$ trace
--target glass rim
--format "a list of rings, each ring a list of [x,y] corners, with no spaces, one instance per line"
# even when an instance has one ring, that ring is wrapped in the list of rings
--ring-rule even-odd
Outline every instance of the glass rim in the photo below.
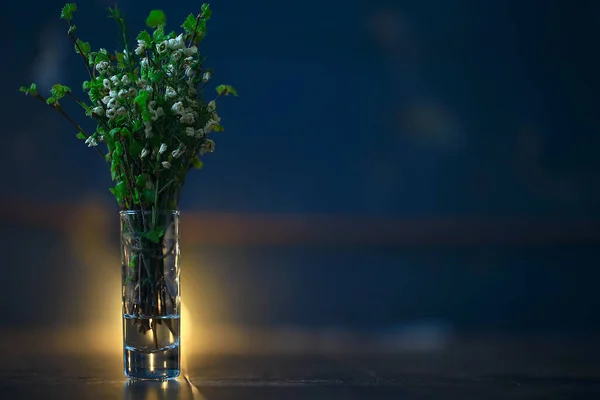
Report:
[[[154,212],[151,210],[143,210],[145,211],[137,210],[120,210],[118,215],[124,216],[129,215],[150,214]],[[180,211],[178,210],[159,210],[158,213],[161,214],[168,214],[176,216],[180,216]]]

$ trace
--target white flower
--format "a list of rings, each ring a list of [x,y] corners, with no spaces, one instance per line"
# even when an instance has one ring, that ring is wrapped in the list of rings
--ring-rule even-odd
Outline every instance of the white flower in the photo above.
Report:
[[[172,87],[168,86],[167,85],[165,92],[166,97],[169,98],[174,98],[177,96],[177,92]]]
[[[131,83],[130,79],[128,75],[123,75],[122,80],[121,78],[121,83],[124,85],[129,85]]]
[[[149,92],[150,93],[151,93],[155,90],[154,89],[152,85],[147,85],[145,88],[145,90]]]
[[[216,120],[210,119],[209,120],[206,124],[204,128],[205,132],[208,133],[212,132],[214,126],[219,124],[215,121]]]
[[[164,143],[162,143],[159,149],[159,154],[160,154],[164,153],[167,149],[167,145]]]
[[[186,135],[192,137],[190,136],[195,136],[195,129],[192,127],[186,127]]]
[[[149,152],[147,148],[144,148],[141,153],[140,156],[142,158],[144,158]]]
[[[148,103],[148,108],[152,111],[154,111],[155,108],[157,103],[155,102],[157,101],[153,100]]]
[[[139,56],[140,56],[145,53],[145,48],[140,46],[138,46],[135,50],[135,54]]]
[[[190,78],[191,77],[195,76],[195,72],[193,68],[191,66],[187,66],[185,69],[185,73],[186,77]]]
[[[95,66],[96,70],[102,73],[104,71],[108,68],[109,64],[109,63],[105,61],[101,61]]]
[[[183,34],[180,34],[180,35],[173,39],[169,39],[167,44],[170,49],[174,49],[174,50],[183,48],[185,45],[183,38]]]
[[[198,50],[196,46],[191,46],[191,47],[184,49],[184,52],[185,56],[190,57],[198,52]]]
[[[110,98],[110,99],[107,105],[107,108],[111,109],[115,108],[118,104],[117,100],[114,98]]]
[[[124,89],[122,89],[118,92],[117,96],[121,98],[127,95],[128,94],[128,90]]]
[[[182,102],[176,102],[178,103],[174,103],[170,110],[176,114],[182,114],[184,110],[184,107]]]
[[[146,48],[147,44],[144,40],[137,40],[138,46],[139,47]]]
[[[217,124],[221,122],[221,119],[219,115],[216,112],[212,114],[212,118]]]
[[[106,89],[110,89],[111,87],[111,83],[109,79],[105,78],[103,81],[103,85]]]
[[[140,60],[140,64],[142,68],[148,68],[149,66],[149,62],[147,57],[145,57]]]
[[[184,152],[185,146],[182,145],[177,149],[171,153],[173,157],[173,158],[177,158],[181,156]]]
[[[161,54],[167,51],[168,47],[168,45],[167,41],[162,41],[164,42],[159,43],[156,45],[157,51],[160,55]]]
[[[205,136],[205,132],[204,129],[200,129],[196,130],[196,132],[195,137],[198,138],[203,138],[201,137]]]
[[[144,79],[139,79],[137,83],[138,85],[138,87],[142,88],[147,85],[147,81]]]
[[[178,50],[172,53],[171,58],[173,61],[178,61],[180,60],[182,56],[182,51],[180,50]]]
[[[105,96],[101,101],[103,102],[101,103],[108,104],[111,99],[111,97],[109,96]]]
[[[168,169],[172,166],[171,165],[168,161],[163,161],[162,164],[163,167],[167,169]]]
[[[187,112],[180,117],[180,122],[184,124],[189,125],[193,124],[195,120],[193,113]]]
[[[168,64],[166,67],[166,72],[167,76],[171,77],[172,76],[175,74],[175,68],[172,64]]]
[[[94,137],[91,136],[86,139],[85,144],[89,145],[87,146],[90,147],[97,146],[97,142]]]
[[[202,145],[201,146],[200,150],[200,154],[204,154],[208,152],[213,152],[215,148],[215,142],[210,139],[206,139]]]
[[[96,106],[98,107],[94,107],[92,111],[93,111],[93,113],[100,116],[103,115],[104,111],[104,108],[100,106]]]
[[[156,120],[162,116],[166,115],[165,114],[164,111],[162,107],[158,107],[154,113],[153,118],[153,120]]]
[[[112,99],[113,98],[117,97],[118,93],[116,90],[110,90],[109,95]]]
[[[145,129],[145,134],[146,138],[151,138],[153,135],[152,129],[152,125],[151,121],[144,121]]]
[[[132,87],[128,89],[128,95],[132,97],[136,96],[137,94],[137,89],[136,89]]]
[[[202,81],[204,82],[208,82],[210,80],[211,76],[212,75],[208,72],[206,72],[203,74]]]
[[[119,77],[115,75],[110,78],[112,83],[114,86],[118,86],[120,82],[120,78]]]
[[[210,112],[214,112],[216,109],[216,105],[215,100],[211,100],[207,105],[208,111]]]
[[[106,117],[108,117],[110,119],[114,118],[116,114],[116,111],[112,108],[108,108],[106,112]]]

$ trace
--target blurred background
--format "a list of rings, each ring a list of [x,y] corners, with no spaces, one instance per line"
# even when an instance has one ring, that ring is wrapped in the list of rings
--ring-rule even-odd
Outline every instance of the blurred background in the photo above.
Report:
[[[208,34],[200,49],[215,72],[214,82],[235,85],[241,97],[224,99],[219,107],[226,131],[215,138],[217,151],[205,157],[205,169],[191,173],[182,198],[182,253],[184,314],[189,348],[199,351],[344,351],[348,349],[436,349],[454,339],[473,335],[590,334],[598,331],[600,232],[598,73],[597,40],[600,18],[600,1],[334,0],[319,3],[229,0],[213,2]],[[59,115],[17,92],[17,87],[35,80],[43,91],[58,82],[77,88],[87,75],[65,34],[66,29],[58,15],[64,2],[54,1],[10,2],[3,7],[6,36],[1,42],[6,80],[0,80],[4,127],[0,137],[4,186],[0,192],[0,227],[3,251],[0,332],[20,338],[33,330],[48,332],[47,340],[35,342],[39,347],[96,345],[108,351],[120,350],[120,276],[117,208],[110,192],[109,168],[76,138],[72,128]],[[76,19],[79,35],[95,48],[116,44],[118,27],[104,16],[112,0],[81,1]],[[132,33],[143,29],[147,11],[160,7],[167,13],[168,27],[176,29],[201,3],[120,0]],[[70,339],[86,328],[104,338],[94,343]]]

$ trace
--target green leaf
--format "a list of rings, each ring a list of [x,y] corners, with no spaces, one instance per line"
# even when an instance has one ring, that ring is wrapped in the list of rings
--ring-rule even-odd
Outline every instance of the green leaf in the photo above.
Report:
[[[213,127],[213,131],[218,132],[222,132],[224,131],[224,127],[222,125],[218,124],[219,125],[214,125]]]
[[[115,157],[119,157],[123,155],[123,146],[120,141],[116,141],[115,144],[115,148],[113,156]]]
[[[75,26],[74,24],[70,26],[68,30],[68,35],[71,35],[76,29],[76,24]]]
[[[149,48],[152,42],[152,38],[150,34],[145,30],[144,30],[140,32],[137,37],[137,40],[143,40]]]
[[[226,96],[230,94],[234,95],[234,96],[238,97],[238,95],[236,89],[229,85],[220,85],[215,88],[220,97],[221,95]]]
[[[118,202],[121,203],[126,193],[126,186],[124,181],[119,181],[115,186],[114,188],[109,189],[111,193],[115,196]]]
[[[152,71],[150,74],[150,78],[151,82],[156,83],[162,81],[166,75],[164,71],[156,70],[157,71]]]
[[[164,234],[164,228],[162,227],[157,227],[149,232],[145,232],[140,235],[150,240],[154,243],[159,243],[160,239]]]
[[[145,188],[147,180],[147,176],[145,174],[141,174],[136,177],[136,185],[140,188]]]
[[[87,54],[91,51],[91,47],[90,43],[82,41],[81,39],[77,39],[76,44],[74,45],[76,53],[79,54],[83,53],[83,56]]]
[[[129,267],[133,269],[135,269],[136,263],[137,265],[138,255],[135,253],[134,253],[131,258],[129,263]]]
[[[53,97],[50,97],[46,99],[46,103],[49,105],[53,105],[57,103],[57,99]]]
[[[185,21],[184,22],[181,26],[187,34],[193,34],[196,27],[196,18],[193,14],[189,14]]]
[[[152,10],[146,20],[146,25],[152,28],[163,27],[166,23],[166,17],[165,13],[161,10]]]
[[[79,132],[76,136],[78,139],[85,140],[87,139],[85,135],[83,133]]]
[[[53,97],[57,100],[61,99],[62,98],[68,94],[71,90],[72,89],[67,86],[66,86],[59,84],[55,84],[51,89],[52,98]]]
[[[212,14],[212,9],[211,11],[210,6],[208,3],[204,3],[201,7],[202,15],[201,13],[202,18],[206,20],[210,19],[210,18]]]
[[[68,3],[63,6],[63,7],[61,11],[61,15],[60,18],[69,21],[73,18],[73,12],[77,11],[77,7],[76,3]]]
[[[134,157],[139,157],[143,149],[143,145],[142,144],[138,142],[133,140],[130,145],[129,150],[130,155]]]
[[[197,157],[195,157],[192,161],[192,166],[197,169],[201,169],[203,166],[203,162]]]
[[[37,87],[35,83],[32,83],[29,87],[23,86],[21,86],[19,90],[27,95],[37,95]]]

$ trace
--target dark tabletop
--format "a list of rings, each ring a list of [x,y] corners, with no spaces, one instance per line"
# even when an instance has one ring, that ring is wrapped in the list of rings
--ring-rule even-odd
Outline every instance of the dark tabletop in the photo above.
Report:
[[[85,355],[71,356],[52,354],[20,354],[16,349],[2,356],[0,399],[125,399],[129,400],[190,399],[218,400],[223,399],[434,399],[600,399],[600,379],[599,346],[595,341],[579,339],[564,340],[536,338],[504,341],[474,340],[459,342],[434,351],[401,351],[362,355],[359,348],[356,352],[320,354],[247,354],[197,355],[187,361],[185,376],[177,381],[165,383],[127,382],[122,375],[119,356]]]

